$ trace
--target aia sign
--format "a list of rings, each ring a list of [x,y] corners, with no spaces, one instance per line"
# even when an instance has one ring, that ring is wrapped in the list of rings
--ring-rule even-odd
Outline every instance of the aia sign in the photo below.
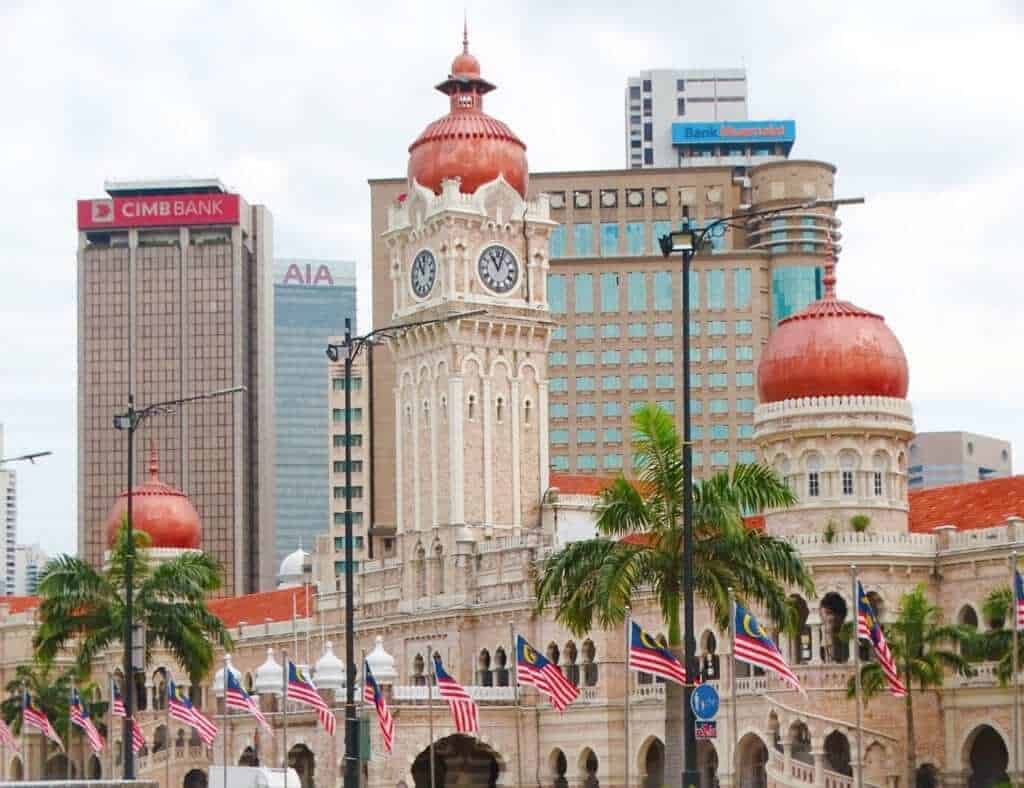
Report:
[[[137,227],[215,225],[238,225],[240,216],[239,197],[233,194],[203,194],[164,195],[148,195],[87,200],[79,200],[77,206],[78,229],[83,230],[95,230]]]
[[[330,269],[326,264],[315,265],[311,263],[300,264],[292,262],[288,267],[281,281],[285,285],[323,285],[334,286],[334,281]]]

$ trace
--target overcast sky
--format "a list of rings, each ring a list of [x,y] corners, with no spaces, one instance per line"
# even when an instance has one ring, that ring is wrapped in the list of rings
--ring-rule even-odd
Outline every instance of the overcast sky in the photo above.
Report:
[[[472,50],[499,90],[487,98],[487,110],[508,123],[526,142],[532,170],[616,168],[623,165],[622,91],[627,74],[654,67],[748,67],[752,118],[795,118],[798,138],[792,156],[829,160],[838,166],[837,194],[866,196],[866,206],[843,209],[844,251],[838,269],[840,296],[885,314],[911,359],[911,392],[919,430],[966,429],[1005,437],[1024,448],[1021,283],[1024,170],[1024,14],[1022,0],[842,3],[801,0],[714,3],[683,0],[573,3],[430,2],[234,3],[224,2],[0,2],[0,309],[0,421],[6,429],[6,455],[49,448],[55,455],[34,466],[19,466],[19,542],[39,541],[49,552],[75,549],[75,198],[103,196],[103,180],[161,176],[214,176],[274,213],[277,255],[355,259],[361,268],[360,324],[367,324],[370,240],[367,178],[404,175],[408,145],[428,122],[448,111],[446,99],[432,90],[459,49],[464,5],[468,12]]]

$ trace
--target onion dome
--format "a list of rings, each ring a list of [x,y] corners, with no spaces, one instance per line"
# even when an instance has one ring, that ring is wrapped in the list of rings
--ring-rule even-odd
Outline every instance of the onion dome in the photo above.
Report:
[[[483,96],[496,87],[481,77],[479,61],[468,51],[468,36],[464,27],[463,50],[453,61],[448,79],[435,87],[450,98],[450,112],[427,126],[409,148],[408,178],[440,195],[442,179],[460,178],[460,192],[470,194],[500,175],[525,198],[528,179],[526,146],[505,124],[483,112]]]
[[[278,695],[282,694],[284,678],[282,665],[275,661],[272,648],[267,648],[267,660],[255,671],[253,690],[259,694],[273,694]]]
[[[199,549],[201,542],[201,527],[198,513],[185,493],[159,480],[157,452],[152,447],[148,480],[132,489],[133,507],[133,529],[147,533],[153,548]],[[122,492],[112,508],[106,523],[106,537],[108,546],[112,546],[122,525],[127,509],[127,492]]]
[[[808,397],[861,395],[906,398],[909,382],[908,364],[900,342],[886,324],[883,317],[835,297],[835,261],[830,248],[824,275],[825,296],[801,311],[780,321],[763,349],[758,368],[758,394],[761,403]]]
[[[300,547],[282,559],[279,569],[279,579],[286,579],[301,578],[304,572],[304,568],[309,562],[310,554]]]
[[[392,684],[397,677],[394,657],[385,651],[383,644],[383,637],[378,635],[375,641],[375,647],[366,657],[366,661],[374,678],[381,684]]]
[[[345,667],[341,660],[334,654],[332,642],[326,642],[323,654],[316,663],[314,670],[314,678],[318,689],[338,691],[344,688],[347,682]]]
[[[223,695],[225,687],[225,667],[221,667],[218,671],[215,672],[212,684],[212,688],[218,696]],[[241,673],[231,662],[231,655],[227,654],[225,657],[226,666],[232,676],[234,676],[241,684]]]

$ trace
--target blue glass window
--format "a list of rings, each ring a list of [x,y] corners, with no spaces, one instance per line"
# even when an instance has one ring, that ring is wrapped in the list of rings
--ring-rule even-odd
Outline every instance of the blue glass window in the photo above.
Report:
[[[561,351],[549,352],[548,359],[549,366],[565,366],[568,362],[568,353]]]
[[[669,389],[674,388],[674,375],[655,375],[655,385],[656,389]]]
[[[590,401],[579,401],[576,406],[576,414],[578,418],[589,417],[594,417],[596,414],[596,406],[594,402]]]
[[[690,372],[690,384],[691,388],[702,388],[702,374],[697,372]]]
[[[568,418],[569,412],[569,407],[567,403],[561,402],[553,402],[549,404],[549,414],[551,418]]]
[[[699,272],[691,268],[688,279],[689,281],[689,304],[691,310],[696,310],[700,308],[700,297]]]
[[[569,468],[569,460],[568,456],[562,455],[556,455],[551,457],[551,469],[558,471],[567,471]]]
[[[734,283],[734,307],[738,309],[745,309],[749,308],[751,300],[752,272],[749,268],[733,269]]]
[[[630,413],[633,414],[637,413],[640,409],[647,405],[647,401],[637,401],[635,400],[630,402]]]
[[[654,307],[655,311],[671,311],[673,307],[672,274],[668,270],[654,273],[653,287]]]
[[[752,321],[748,320],[737,320],[735,323],[735,332],[737,336],[748,336],[752,334]]]
[[[644,272],[629,272],[627,279],[628,301],[628,308],[630,312],[643,311],[647,310],[647,299],[646,276]]]
[[[699,415],[703,413],[703,401],[695,399],[691,399],[690,404],[691,413],[694,415]]]
[[[703,452],[692,452],[692,463],[694,468],[698,468],[703,465]]]
[[[740,346],[736,346],[736,361],[753,361],[753,347],[742,345]]]
[[[576,365],[593,365],[595,360],[595,355],[593,351],[577,351],[575,355],[575,361]]]
[[[551,445],[563,445],[568,443],[569,437],[569,433],[567,429],[554,429],[549,432]]]
[[[728,377],[726,373],[712,373],[708,375],[708,382],[710,387],[715,388],[723,388],[727,386],[727,381]]]
[[[596,430],[592,429],[577,429],[577,443],[592,443],[596,442]]]
[[[592,376],[581,376],[576,378],[576,391],[594,391],[596,387],[596,379]]]
[[[782,218],[771,220],[771,226],[773,231],[771,234],[771,240],[773,243],[786,241],[786,219]]]
[[[614,376],[602,376],[602,391],[618,391],[621,387],[621,377],[616,375]]]
[[[796,266],[780,266],[772,269],[772,318],[776,322],[799,311],[822,296],[822,271],[821,267]]]
[[[567,236],[566,227],[562,224],[553,229],[549,238],[549,256],[551,259],[564,258],[567,254],[566,246]]]
[[[718,320],[708,322],[708,336],[723,336],[727,334],[726,321]]]
[[[567,329],[565,325],[555,326],[552,330],[552,340],[558,341],[561,340],[565,340],[567,337]]]
[[[711,453],[711,462],[712,466],[727,466],[729,463],[729,455],[727,451],[715,451]]]
[[[675,411],[675,404],[674,400],[661,400],[656,403],[658,407],[670,415],[674,415]],[[691,430],[692,433],[692,427]]]
[[[581,257],[593,256],[593,225],[589,223],[578,223],[573,225],[574,237],[574,256]]]
[[[622,454],[606,454],[603,458],[603,467],[609,470],[622,469]]]
[[[739,387],[753,387],[753,372],[736,372],[736,385]]]
[[[724,346],[716,346],[708,349],[708,360],[711,362],[723,362],[727,360],[727,348]]]
[[[727,440],[729,437],[729,424],[712,424],[710,427],[710,438],[713,440]]]
[[[672,364],[674,361],[674,350],[670,348],[660,348],[655,350],[655,364]]]
[[[617,365],[621,362],[620,351],[616,350],[606,350],[601,352],[601,361],[602,365]]]
[[[631,349],[628,353],[628,364],[646,364],[648,359],[646,349]]]
[[[551,314],[565,314],[567,309],[566,276],[561,274],[548,274],[548,298]]]
[[[602,406],[602,412],[604,417],[617,417],[621,416],[622,410],[621,402],[605,402]]]
[[[594,326],[591,324],[578,324],[575,328],[575,335],[576,339],[594,339]]]
[[[670,233],[672,229],[672,222],[668,221],[655,221],[652,226],[653,236],[653,241],[650,248],[655,250],[659,249],[659,238]]]
[[[617,324],[602,324],[601,336],[604,338],[617,338],[621,336],[621,326]]]
[[[706,272],[707,286],[707,308],[713,310],[720,310],[725,309],[726,303],[725,269],[711,269]]]
[[[629,375],[629,386],[631,390],[640,390],[648,388],[648,380],[647,375],[640,374]]]
[[[628,335],[632,338],[640,338],[645,337],[647,332],[645,323],[630,323],[628,327]]]
[[[690,358],[691,362],[700,362],[702,356],[701,349],[698,347],[691,346],[690,351]]]
[[[701,336],[701,325],[700,321],[694,320],[690,320],[690,328],[689,332],[691,336]]]
[[[619,252],[619,223],[605,222],[600,224],[601,242],[601,256],[606,257],[618,256]]]
[[[644,222],[628,222],[626,226],[627,255],[632,256],[640,256],[644,254],[646,250],[644,234],[645,226]]]
[[[601,312],[619,312],[619,274],[611,272],[612,273],[600,273],[600,288]]]
[[[622,443],[622,429],[617,427],[609,427],[604,430],[603,438],[604,442],[611,443]]]
[[[566,392],[568,389],[568,379],[565,377],[553,377],[549,379],[549,390],[553,392]]]
[[[752,450],[740,450],[737,454],[737,462],[744,464],[752,464],[756,462],[756,452]]]
[[[755,402],[753,398],[740,398],[736,401],[738,413],[753,413],[755,405]]]
[[[673,334],[673,324],[670,322],[662,321],[654,323],[654,336],[660,338],[671,337]]]
[[[712,414],[723,414],[728,413],[729,409],[728,404],[728,400],[724,398],[716,398],[709,401],[709,412]]]
[[[576,273],[574,278],[575,312],[584,314],[593,312],[594,301],[593,294],[593,275],[589,273]]]
[[[583,471],[596,470],[597,466],[597,462],[596,455],[579,455],[577,458],[577,469]]]
[[[703,440],[704,434],[704,427],[701,425],[691,425],[691,441],[696,441]]]

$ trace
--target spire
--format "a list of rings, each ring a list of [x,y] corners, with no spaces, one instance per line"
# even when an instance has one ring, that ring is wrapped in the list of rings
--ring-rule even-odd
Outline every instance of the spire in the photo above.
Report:
[[[469,54],[468,43],[468,27],[467,14],[464,8],[464,19],[463,42],[463,54]]]
[[[824,294],[824,299],[835,299],[835,291],[836,279],[835,270],[836,260],[831,231],[829,231],[826,243],[826,257],[824,267],[823,284],[825,289]]]
[[[159,468],[158,456],[154,440],[150,437],[150,461],[149,468],[150,478],[153,480],[157,479]]]

